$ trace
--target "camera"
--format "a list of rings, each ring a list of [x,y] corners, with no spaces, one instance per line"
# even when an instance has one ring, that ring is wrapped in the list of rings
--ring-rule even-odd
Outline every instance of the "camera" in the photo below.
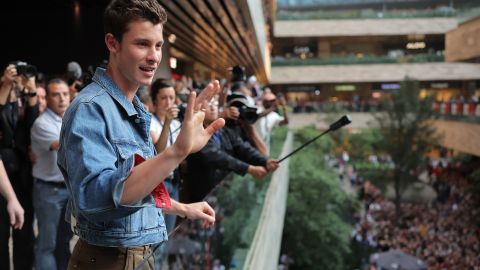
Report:
[[[14,65],[17,71],[17,75],[23,75],[28,78],[30,78],[36,76],[37,72],[37,68],[33,65],[28,64],[27,62],[21,61],[12,61],[14,62],[9,63]]]
[[[231,81],[234,82],[244,82],[246,79],[245,68],[241,66],[237,65],[232,68],[232,74]]]
[[[239,119],[242,120],[246,121],[247,123],[251,124],[255,123],[258,118],[257,109],[256,107],[252,107],[248,106],[248,102],[247,98],[243,95],[239,94],[232,94],[228,96],[227,97],[227,104],[228,106],[232,106],[238,108],[239,112]]]
[[[188,103],[182,103],[178,105],[178,109],[179,109],[178,115],[177,117],[180,122],[183,122],[185,115],[187,104]]]

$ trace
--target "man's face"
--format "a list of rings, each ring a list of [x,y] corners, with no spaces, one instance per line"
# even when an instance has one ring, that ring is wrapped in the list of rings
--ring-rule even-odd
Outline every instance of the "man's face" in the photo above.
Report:
[[[214,121],[218,118],[218,100],[215,98],[213,98],[210,102],[208,107],[205,113],[204,123],[208,125],[209,124]]]
[[[70,97],[68,85],[65,83],[52,83],[47,86],[48,91],[46,96],[47,104],[48,108],[62,117],[70,102]]]
[[[40,112],[43,112],[47,106],[46,96],[46,92],[44,88],[42,87],[37,87],[37,95],[38,99],[39,107]]]
[[[127,32],[125,32],[116,52],[115,56],[118,68],[124,79],[128,87],[137,87],[140,85],[151,85],[153,77],[157,68],[160,63],[162,55],[163,37],[163,24],[157,24],[155,25],[148,21],[142,20],[137,20],[129,23]]]
[[[273,107],[276,106],[276,99],[265,99],[262,101],[264,108],[268,109]]]

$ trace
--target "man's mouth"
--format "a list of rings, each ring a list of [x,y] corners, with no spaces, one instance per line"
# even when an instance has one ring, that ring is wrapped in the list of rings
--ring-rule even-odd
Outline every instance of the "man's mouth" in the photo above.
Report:
[[[156,68],[154,67],[140,67],[140,68],[143,72],[150,73],[154,73],[154,72]]]

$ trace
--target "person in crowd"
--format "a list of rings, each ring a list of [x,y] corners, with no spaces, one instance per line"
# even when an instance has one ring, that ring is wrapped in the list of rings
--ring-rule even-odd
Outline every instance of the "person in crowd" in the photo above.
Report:
[[[19,230],[15,230],[10,233],[10,225],[8,216],[6,212],[0,212],[0,269],[10,269],[9,240],[11,234],[13,239],[13,263],[16,269],[26,269],[31,270],[33,259],[33,244],[34,240],[33,225],[33,213],[32,196],[33,180],[31,174],[31,163],[29,155],[30,143],[30,129],[39,112],[39,108],[36,93],[36,80],[34,74],[18,74],[16,64],[9,64],[5,69],[0,80],[0,151],[6,171],[16,195],[24,209],[24,226]],[[0,203],[0,209],[4,209],[7,203],[2,199]]]
[[[157,153],[163,152],[166,148],[171,146],[176,140],[181,128],[181,124],[176,118],[178,117],[179,109],[175,103],[176,99],[175,89],[169,80],[160,78],[152,83],[150,92],[154,110],[150,129],[151,137]],[[166,187],[171,198],[178,201],[179,200],[180,178],[177,167],[164,181]],[[166,228],[168,233],[172,232],[175,226],[176,220],[176,215],[166,215],[164,216]],[[162,249],[163,253],[157,256],[155,264],[157,269],[161,269],[161,264],[166,255],[164,249]]]
[[[154,107],[153,102],[151,97],[149,88],[145,86],[140,86],[139,89],[136,94],[143,105],[146,111],[151,112],[149,113],[154,113]]]
[[[187,161],[187,165],[188,169],[185,176],[189,191],[189,201],[196,201],[203,200],[206,195],[222,180],[232,171],[240,175],[251,174],[255,179],[260,179],[266,176],[268,172],[275,171],[279,166],[277,160],[269,160],[256,149],[248,143],[243,141],[232,129],[224,128],[215,133],[204,148],[198,152],[188,156]],[[204,121],[206,127],[218,119],[218,101],[215,99],[210,102]]]
[[[104,14],[105,43],[109,52],[108,69],[97,68],[91,84],[87,85],[73,101],[64,115],[58,155],[58,165],[63,174],[71,197],[66,214],[74,231],[79,237],[69,261],[69,269],[131,269],[144,262],[143,269],[154,269],[154,256],[149,256],[152,244],[158,244],[168,239],[162,213],[175,214],[191,219],[201,219],[207,228],[215,222],[215,211],[205,202],[183,204],[169,198],[163,182],[168,176],[188,154],[199,151],[214,133],[224,125],[224,119],[218,119],[207,127],[202,127],[207,103],[220,90],[218,81],[209,84],[197,97],[195,91],[189,95],[182,128],[174,144],[157,155],[150,137],[151,114],[147,113],[136,95],[139,85],[150,85],[160,61],[163,42],[163,29],[167,16],[165,11],[156,0],[113,0],[107,7]]]
[[[0,209],[0,212],[4,212],[6,210],[8,214],[11,227],[18,230],[22,228],[24,221],[24,210],[21,205],[13,189],[0,156],[0,193],[6,201],[7,205],[6,209]]]
[[[39,116],[34,123],[31,130],[32,151],[36,157],[36,161],[33,165],[32,172],[34,179],[33,203],[38,223],[38,234],[35,246],[35,269],[41,270],[56,269],[66,269],[70,255],[69,242],[72,237],[72,233],[64,218],[66,206],[69,196],[65,183],[64,178],[57,165],[57,152],[59,148],[59,139],[63,116],[70,102],[70,97],[69,88],[66,82],[61,79],[51,79],[47,85],[47,107],[44,113]]]
[[[270,150],[271,138],[271,132],[274,127],[288,124],[288,113],[286,107],[285,100],[281,98],[278,102],[275,95],[269,91],[265,91],[262,97],[262,103],[263,107],[260,107],[258,111],[259,115],[259,119],[256,121],[255,126],[263,140],[267,148],[267,154]],[[280,116],[276,111],[278,107],[282,108],[283,116]]]
[[[263,92],[259,84],[255,75],[253,75],[249,77],[246,83],[246,87],[251,90],[252,96],[253,97],[256,99],[257,99],[262,96]]]
[[[69,87],[70,97],[72,101],[78,94],[83,87],[82,76],[82,70],[81,65],[74,61],[72,61],[67,64],[66,81]]]
[[[188,96],[193,89],[190,87],[189,86],[189,79],[185,76],[183,76],[183,77],[175,82],[175,90],[178,101],[179,102],[183,103],[187,102]]]
[[[37,96],[39,109],[39,113],[43,113],[45,110],[47,106],[46,97],[46,91],[44,87],[38,86],[37,87]]]
[[[263,155],[267,157],[268,155],[267,147],[258,132],[254,126],[254,122],[258,120],[257,107],[251,106],[252,102],[250,102],[246,96],[236,91],[235,93],[228,95],[226,99],[227,103],[221,114],[226,120],[226,128],[231,130],[244,141],[254,147]]]

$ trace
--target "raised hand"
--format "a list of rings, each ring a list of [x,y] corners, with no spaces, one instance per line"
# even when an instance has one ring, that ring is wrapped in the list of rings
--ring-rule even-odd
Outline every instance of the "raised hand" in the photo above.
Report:
[[[188,98],[188,104],[186,108],[184,120],[182,124],[182,128],[173,146],[177,152],[177,154],[186,156],[191,153],[195,153],[203,148],[215,131],[223,127],[225,123],[224,119],[220,118],[211,123],[208,127],[204,128],[203,125],[203,121],[205,116],[205,112],[208,107],[209,102],[220,90],[219,81],[215,81],[209,84],[206,87],[197,98],[195,92],[191,92]]]
[[[169,107],[167,110],[166,116],[167,120],[171,120],[177,118],[178,116],[179,111],[180,111],[177,105],[172,105],[174,106]]]

